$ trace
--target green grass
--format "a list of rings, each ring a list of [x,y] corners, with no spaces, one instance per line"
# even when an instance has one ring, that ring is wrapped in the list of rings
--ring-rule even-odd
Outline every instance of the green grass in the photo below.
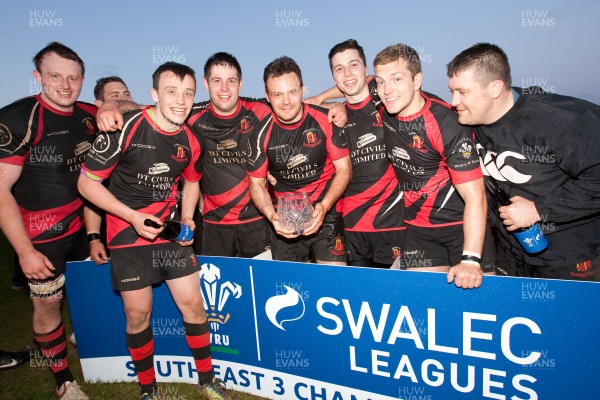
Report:
[[[32,349],[36,349],[33,339],[32,330],[32,307],[27,290],[12,290],[11,285],[13,258],[13,252],[4,236],[0,233],[0,349],[11,351],[22,350],[28,346]],[[54,379],[48,367],[39,366],[42,361],[38,359],[20,366],[0,371],[0,400],[35,400],[56,399]],[[76,348],[68,344],[68,352],[69,364],[78,382],[83,389],[93,400],[134,399],[139,399],[139,386],[135,383],[130,382],[118,383],[84,383],[83,376]],[[173,400],[186,400],[197,399],[196,386],[190,384],[160,383],[159,388],[166,398]],[[233,398],[237,400],[249,400],[266,399],[244,393],[229,391]],[[72,331],[68,310],[65,302],[63,306],[63,318],[66,328],[68,337]]]

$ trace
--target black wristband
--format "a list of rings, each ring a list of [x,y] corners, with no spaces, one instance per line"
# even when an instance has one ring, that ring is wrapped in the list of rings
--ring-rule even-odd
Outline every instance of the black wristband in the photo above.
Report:
[[[481,264],[481,258],[477,257],[473,255],[462,255],[461,257],[461,261],[470,261],[475,262],[479,264]]]
[[[99,240],[101,239],[101,235],[98,233],[94,233],[96,232],[87,234],[87,238],[88,242],[94,241],[95,240]]]

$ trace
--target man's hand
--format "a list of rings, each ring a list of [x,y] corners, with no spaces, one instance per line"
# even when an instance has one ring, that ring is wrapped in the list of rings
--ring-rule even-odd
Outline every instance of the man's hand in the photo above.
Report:
[[[294,233],[296,232],[292,229],[284,229],[280,224],[278,220],[279,218],[277,212],[273,212],[269,220],[273,226],[277,234],[289,239],[295,238],[299,236],[301,235]]]
[[[465,289],[470,289],[477,288],[481,285],[483,277],[483,272],[480,266],[468,263],[460,263],[452,267],[451,267],[447,275],[447,282],[451,284],[454,279],[456,287],[461,287]]]
[[[146,226],[144,222],[147,219],[153,220],[156,224],[163,225],[161,220],[153,215],[139,212],[135,212],[128,218],[128,222],[133,226],[139,236],[145,238],[149,240],[154,240],[163,229],[165,229],[161,226],[160,228],[154,228],[150,226]]]
[[[195,231],[196,226],[194,221],[193,218],[187,217],[183,217],[180,222],[190,227],[192,231]],[[178,241],[177,243],[182,246],[188,246],[192,245],[194,241],[194,237],[188,241],[182,242],[183,241]]]
[[[306,236],[309,236],[315,233],[320,229],[322,225],[326,215],[326,211],[321,203],[315,204],[313,214],[312,213],[313,220],[312,224],[304,230],[302,234]]]
[[[534,202],[526,199],[520,196],[515,196],[511,198],[511,204],[507,206],[503,206],[499,208],[500,216],[503,220],[504,225],[506,225],[508,231],[513,231],[522,228],[531,226],[542,219],[538,213]]]
[[[53,277],[55,274],[55,268],[46,256],[34,249],[24,255],[19,255],[19,262],[22,268],[24,275],[29,279],[44,280]]]
[[[90,242],[90,256],[93,261],[98,265],[102,264],[106,264],[108,261],[108,257],[106,252],[105,247],[101,241],[98,239]]]
[[[97,112],[96,119],[97,124],[100,131],[111,132],[122,129],[124,123],[122,114],[119,108],[117,103],[113,101],[105,101],[100,107]]]
[[[346,125],[347,121],[347,112],[346,108],[342,103],[336,102],[329,110],[328,114],[328,118],[329,122],[335,124],[337,127],[342,128]]]

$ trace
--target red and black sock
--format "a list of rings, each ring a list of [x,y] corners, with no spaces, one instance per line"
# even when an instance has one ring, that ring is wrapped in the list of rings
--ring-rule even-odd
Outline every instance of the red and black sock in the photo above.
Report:
[[[67,381],[73,381],[73,376],[68,364],[66,343],[66,338],[64,330],[64,325],[62,320],[59,325],[53,330],[51,332],[42,334],[34,332],[34,338],[44,358],[47,362],[53,374],[56,381],[57,388],[59,388]]]
[[[193,324],[184,321],[184,325],[186,334],[186,340],[193,356],[198,374],[200,386],[206,383],[212,383],[214,375],[213,372],[210,345],[210,336],[208,322],[200,324]]]
[[[134,363],[141,388],[141,393],[147,393],[151,394],[155,391],[156,383],[154,365],[154,341],[152,331],[150,327],[148,327],[144,330],[134,334],[126,333],[126,342],[129,352]]]

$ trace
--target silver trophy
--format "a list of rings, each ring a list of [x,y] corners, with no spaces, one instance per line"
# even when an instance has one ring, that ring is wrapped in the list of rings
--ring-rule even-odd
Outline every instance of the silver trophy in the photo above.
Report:
[[[278,222],[285,230],[293,230],[295,234],[300,234],[308,227],[312,224],[313,220],[312,216],[314,209],[306,193],[302,192],[298,192],[296,193],[288,193],[278,198]]]

